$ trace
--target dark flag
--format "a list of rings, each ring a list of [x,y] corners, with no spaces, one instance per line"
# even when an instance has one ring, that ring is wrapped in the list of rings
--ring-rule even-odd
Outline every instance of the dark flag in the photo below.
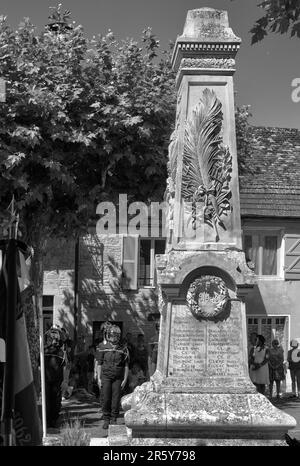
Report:
[[[3,393],[2,416],[1,420],[5,422],[6,402],[9,402],[9,390],[7,396],[5,396],[5,387],[7,391],[5,379],[6,370],[13,372],[6,378],[13,381],[13,389],[12,393],[13,397],[12,404],[14,408],[13,415],[13,444],[21,446],[41,445],[42,441],[42,435],[41,424],[38,411],[37,398],[33,381],[33,377],[28,344],[24,312],[22,306],[22,296],[27,284],[25,258],[22,251],[17,247],[20,242],[15,240],[8,240],[13,241],[16,248],[15,273],[9,273],[9,261],[10,259],[9,248],[13,245],[2,247],[2,266],[0,272],[0,336],[6,343],[6,359],[4,373],[4,388]],[[12,289],[8,280],[15,280],[16,300],[15,318],[12,325],[8,325],[7,313],[9,300],[7,291]],[[9,357],[9,348],[13,354],[13,367],[6,367],[11,363]],[[13,347],[9,346],[13,342]]]

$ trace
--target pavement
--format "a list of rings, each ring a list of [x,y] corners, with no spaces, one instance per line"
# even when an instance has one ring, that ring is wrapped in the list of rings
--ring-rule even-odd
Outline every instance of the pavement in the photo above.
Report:
[[[101,444],[101,438],[104,442],[108,434],[108,430],[102,428],[104,422],[101,418],[100,407],[99,403],[95,396],[83,389],[75,391],[69,399],[62,402],[62,408],[56,428],[51,428],[47,429],[47,435],[44,443],[48,445],[56,445],[62,437],[63,430],[67,424],[78,419],[82,426],[83,430],[87,433],[90,438],[98,438]],[[275,407],[289,414],[295,418],[297,422],[297,426],[288,432],[289,436],[293,439],[300,441],[300,398],[292,398],[290,394],[285,394],[279,400],[275,399],[270,400]],[[120,425],[124,424],[124,412],[121,411],[116,423]]]
[[[300,442],[300,398],[292,397],[291,394],[287,394],[287,395],[282,397],[278,402],[276,399],[270,400],[275,406],[288,414],[292,416],[296,419],[297,423],[296,427],[288,432],[289,436],[292,438],[294,438]]]
[[[101,414],[99,401],[94,395],[89,393],[84,389],[80,389],[73,392],[72,396],[68,399],[62,401],[62,408],[59,419],[58,419],[56,428],[47,428],[47,438],[45,443],[49,445],[53,445],[57,444],[57,441],[62,438],[64,428],[76,420],[79,420],[83,430],[87,433],[90,438],[106,438],[108,434],[108,430],[104,430],[102,427],[104,422],[101,418]],[[118,425],[124,424],[124,412],[120,410],[120,414],[117,420]]]

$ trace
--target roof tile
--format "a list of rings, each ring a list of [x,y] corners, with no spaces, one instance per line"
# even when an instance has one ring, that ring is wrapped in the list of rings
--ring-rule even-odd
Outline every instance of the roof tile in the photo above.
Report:
[[[259,127],[252,127],[251,130],[253,138],[253,148],[252,155],[246,162],[246,168],[240,178],[240,190],[241,216],[255,216],[300,217],[300,130],[296,129]],[[249,170],[246,169],[248,164]]]

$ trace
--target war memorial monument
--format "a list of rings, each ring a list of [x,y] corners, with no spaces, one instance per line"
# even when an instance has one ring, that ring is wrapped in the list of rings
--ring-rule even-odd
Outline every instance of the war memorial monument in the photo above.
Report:
[[[110,445],[124,444],[135,445],[283,445],[285,433],[296,425],[295,419],[274,407],[265,396],[257,392],[248,375],[248,361],[245,306],[245,298],[255,285],[255,275],[246,262],[242,246],[235,126],[233,79],[235,69],[235,57],[242,43],[229,26],[227,12],[206,8],[188,11],[183,34],[177,38],[172,59],[173,68],[177,73],[177,109],[175,127],[169,146],[169,174],[165,199],[169,204],[168,219],[169,235],[166,253],[156,257],[161,320],[157,369],[151,379],[121,401],[126,412],[123,441],[114,432],[114,426],[110,426],[108,440]]]

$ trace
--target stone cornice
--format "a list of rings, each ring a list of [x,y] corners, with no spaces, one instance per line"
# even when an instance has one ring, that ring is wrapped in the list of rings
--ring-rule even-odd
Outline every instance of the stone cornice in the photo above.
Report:
[[[240,42],[206,42],[186,41],[182,41],[178,39],[175,45],[172,58],[172,65],[174,70],[177,71],[178,70],[183,59],[213,59],[217,58],[230,59],[234,59],[240,47]]]

